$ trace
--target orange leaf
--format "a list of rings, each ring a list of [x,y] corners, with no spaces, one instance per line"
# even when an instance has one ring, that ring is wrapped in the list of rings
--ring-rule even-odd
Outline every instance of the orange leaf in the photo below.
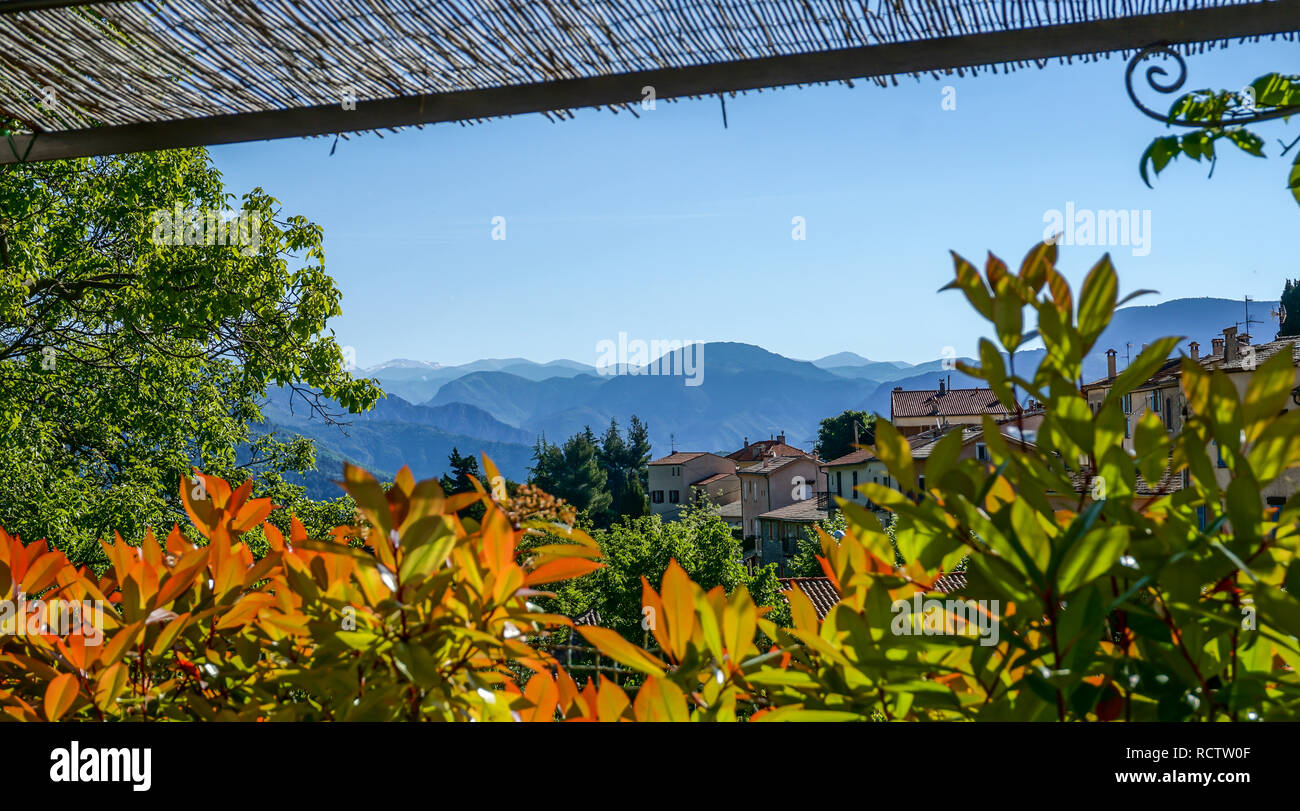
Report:
[[[275,506],[269,498],[250,500],[241,508],[239,512],[230,522],[230,528],[236,533],[244,533],[261,523],[273,510]]]
[[[98,675],[95,682],[95,705],[105,711],[110,710],[125,685],[129,674],[127,666],[123,662],[118,662],[107,668]]]
[[[689,712],[684,695],[679,687],[669,680],[651,677],[639,688],[634,704],[634,710],[637,721],[672,722],[682,722],[689,721]]]
[[[619,721],[624,712],[631,703],[626,694],[620,687],[601,675],[600,684],[597,695],[597,720],[604,722]]]
[[[49,683],[44,696],[44,708],[47,719],[55,722],[71,708],[79,693],[79,687],[76,677],[72,674],[66,673],[58,676]]]
[[[559,582],[582,576],[605,566],[601,563],[581,558],[564,558],[545,563],[528,573],[525,579],[525,585],[530,586]]]
[[[523,694],[534,705],[529,709],[524,711],[520,714],[523,721],[539,722],[548,722],[554,720],[555,709],[559,698],[559,691],[556,684],[546,672],[538,672],[530,679]]]
[[[19,590],[21,594],[33,595],[39,593],[54,582],[61,567],[67,562],[63,552],[51,552],[42,555],[33,562],[27,570],[22,580]]]
[[[687,647],[695,628],[695,611],[693,585],[689,577],[675,559],[671,559],[664,575],[660,597],[667,616],[662,619],[667,622],[671,645],[671,651],[675,659],[680,661],[685,657]]]
[[[658,676],[663,675],[663,666],[652,655],[621,637],[616,631],[593,626],[579,626],[578,631],[603,654],[620,663],[646,674]]]

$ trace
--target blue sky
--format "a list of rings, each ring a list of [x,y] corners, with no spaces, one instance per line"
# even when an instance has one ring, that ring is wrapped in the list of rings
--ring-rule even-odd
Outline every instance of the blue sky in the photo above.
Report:
[[[1195,296],[1277,298],[1285,275],[1300,276],[1295,256],[1300,212],[1283,186],[1292,154],[1280,159],[1277,139],[1300,136],[1296,123],[1262,123],[1268,161],[1225,148],[1213,175],[1182,158],[1147,189],[1137,174],[1138,158],[1151,139],[1167,131],[1131,107],[1123,86],[1124,61],[1117,57],[1097,63],[913,80],[885,89],[870,83],[769,91],[727,99],[727,130],[716,99],[660,103],[639,117],[589,109],[556,124],[536,114],[463,127],[453,124],[341,140],[331,157],[332,137],[228,145],[211,150],[231,192],[241,193],[260,185],[283,202],[285,214],[300,214],[324,226],[327,267],[343,291],[343,315],[331,322],[342,344],[354,347],[362,368],[397,356],[453,364],[486,357],[569,358],[594,364],[597,343],[626,331],[631,338],[741,341],[804,360],[848,349],[874,359],[918,362],[938,357],[946,345],[971,354],[983,327],[956,292],[936,293],[951,277],[950,248],[981,263],[988,249],[1015,264],[1043,234],[1045,212],[1066,208],[1151,210],[1150,252],[1136,257],[1130,247],[1111,248],[1124,291],[1152,287],[1161,293],[1140,303]],[[1241,86],[1264,72],[1296,70],[1297,43],[1275,42],[1237,46],[1189,58],[1188,88]],[[1108,247],[1062,247],[1061,266],[1075,283]],[[790,238],[796,215],[806,222],[806,240]],[[491,239],[496,216],[505,217],[506,240]],[[956,110],[941,108],[945,86],[955,89]]]

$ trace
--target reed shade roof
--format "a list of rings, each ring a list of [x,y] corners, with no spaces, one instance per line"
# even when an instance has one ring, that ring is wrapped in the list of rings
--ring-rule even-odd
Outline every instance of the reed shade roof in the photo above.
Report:
[[[1299,0],[616,0],[0,0],[0,116],[18,120],[20,132],[0,141],[0,163],[363,130],[640,102],[648,85],[659,99],[866,77],[885,83],[896,76],[954,69],[1041,66],[1047,59],[1123,52],[1165,40],[1193,52],[1226,40],[1292,33],[1300,28]],[[355,94],[355,110],[342,102]]]

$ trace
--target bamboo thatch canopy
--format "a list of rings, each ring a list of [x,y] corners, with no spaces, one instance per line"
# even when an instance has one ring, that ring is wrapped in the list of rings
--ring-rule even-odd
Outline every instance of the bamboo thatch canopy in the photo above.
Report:
[[[657,100],[864,77],[886,84],[901,75],[948,71],[1012,69],[1056,58],[1090,58],[1167,41],[1189,53],[1232,40],[1300,31],[1300,0],[587,0],[0,0],[0,117],[18,122],[0,146],[0,163],[482,119],[497,116],[640,103],[651,86]]]

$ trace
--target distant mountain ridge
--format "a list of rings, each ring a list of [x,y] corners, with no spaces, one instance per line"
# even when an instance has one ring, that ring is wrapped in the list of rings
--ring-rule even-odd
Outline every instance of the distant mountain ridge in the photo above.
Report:
[[[689,385],[683,376],[646,374],[647,368],[619,369],[622,374],[602,374],[594,367],[567,359],[538,364],[521,358],[487,359],[451,367],[423,361],[394,360],[361,372],[357,376],[377,377],[389,395],[371,413],[347,416],[348,432],[291,414],[283,397],[268,404],[267,418],[282,430],[299,431],[317,440],[330,459],[347,458],[389,473],[408,462],[418,476],[442,473],[452,446],[464,453],[488,452],[508,477],[525,478],[533,444],[542,436],[557,443],[588,426],[599,435],[613,418],[625,427],[633,413],[647,424],[656,456],[669,449],[733,451],[745,442],[785,432],[789,444],[811,450],[820,420],[850,408],[888,415],[892,389],[934,389],[941,379],[959,389],[981,384],[953,368],[956,358],[916,363],[872,360],[854,352],[839,352],[811,361],[795,360],[747,343],[703,343],[700,385]],[[1223,328],[1245,320],[1243,301],[1199,297],[1121,308],[1084,363],[1084,379],[1105,376],[1105,349],[1116,348],[1121,364],[1162,335],[1176,335],[1200,342],[1204,353]],[[1256,343],[1271,339],[1276,327],[1268,316],[1278,302],[1251,302]],[[1016,353],[1017,371],[1030,376],[1044,354],[1041,348]]]

